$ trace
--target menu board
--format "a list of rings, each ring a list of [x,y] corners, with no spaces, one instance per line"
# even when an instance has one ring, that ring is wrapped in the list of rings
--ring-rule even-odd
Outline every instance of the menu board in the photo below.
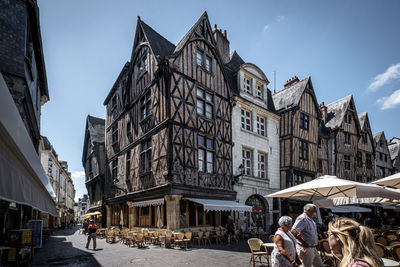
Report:
[[[42,248],[42,242],[43,224],[43,220],[31,220],[28,222],[30,227],[32,230],[32,244],[34,248]]]

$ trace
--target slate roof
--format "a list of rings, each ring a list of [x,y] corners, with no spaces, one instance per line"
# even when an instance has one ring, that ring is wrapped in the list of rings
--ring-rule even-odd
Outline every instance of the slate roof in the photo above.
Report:
[[[204,12],[200,18],[197,21],[184,36],[177,45],[174,50],[173,53],[177,53],[178,52],[184,47],[186,43],[190,38],[190,37],[197,27],[200,24],[204,17],[206,17],[208,18],[207,12]]]
[[[382,131],[379,132],[375,133],[374,132],[373,136],[375,143],[378,143],[381,138],[381,136],[385,133]]]
[[[364,113],[358,114],[358,118],[360,123],[361,129],[364,129],[364,125],[366,121],[367,117],[367,112],[362,112]]]
[[[399,143],[392,143],[388,145],[389,152],[390,154],[391,160],[393,160],[399,155],[400,145]]]
[[[340,128],[342,124],[348,105],[349,105],[353,95],[349,95],[332,103],[327,105],[327,117],[326,121],[325,126],[330,129],[333,130]]]
[[[100,143],[104,143],[105,141],[105,120],[100,118],[95,117],[88,115],[87,118],[87,129],[90,135],[90,139],[93,144],[95,142]]]
[[[119,81],[120,81],[125,74],[127,74],[127,72],[130,66],[130,62],[126,62],[120,73],[118,77],[114,83],[112,88],[111,89],[104,102],[103,105],[107,105],[111,98],[118,86]]]
[[[235,51],[232,52],[230,56],[230,60],[225,66],[226,73],[228,77],[229,83],[229,85],[231,89],[233,94],[239,95],[239,89],[237,86],[237,75],[240,65],[244,64],[245,62],[244,61],[235,50]]]
[[[275,108],[277,111],[288,108],[298,105],[301,98],[308,82],[310,80],[310,76],[293,85],[278,92],[272,96]]]
[[[158,62],[165,57],[170,55],[174,52],[175,48],[175,45],[173,44],[161,35],[148,25],[139,18],[138,23],[142,29],[146,37],[157,61]]]
[[[57,158],[58,158],[58,154],[56,152],[54,148],[47,137],[45,136],[41,136],[41,137],[43,141],[44,146],[44,150],[49,151],[51,151],[53,155]]]

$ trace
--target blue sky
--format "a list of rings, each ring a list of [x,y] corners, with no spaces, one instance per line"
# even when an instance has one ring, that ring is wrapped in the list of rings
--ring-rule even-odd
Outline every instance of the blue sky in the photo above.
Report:
[[[124,64],[130,57],[138,16],[175,45],[206,10],[212,25],[217,24],[219,28],[227,30],[231,51],[236,50],[244,60],[258,65],[265,73],[271,82],[269,88],[273,90],[273,70],[277,71],[276,89],[280,90],[286,80],[296,75],[301,79],[311,75],[318,101],[326,104],[353,93],[358,113],[368,111],[373,132],[384,130],[387,138],[400,135],[399,113],[400,109],[400,36],[399,32],[400,20],[400,1],[282,1],[154,1],[56,0],[39,0],[41,28],[50,96],[50,100],[42,109],[42,134],[49,138],[62,160],[68,160],[79,198],[86,191],[81,160],[86,114],[105,118],[105,109],[102,103]]]

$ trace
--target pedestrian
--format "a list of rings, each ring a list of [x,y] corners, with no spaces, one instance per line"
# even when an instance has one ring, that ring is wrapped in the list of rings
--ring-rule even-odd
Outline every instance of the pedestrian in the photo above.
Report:
[[[339,267],[378,267],[385,266],[376,249],[374,237],[371,231],[368,227],[360,225],[359,223],[351,219],[341,218],[329,224],[328,240],[331,250],[336,257],[340,260]],[[337,257],[336,253],[340,254],[342,256]]]
[[[383,218],[382,216],[381,223],[382,227],[388,229],[392,226],[395,221],[394,218],[389,215],[387,211],[384,211],[383,214]]]
[[[291,232],[296,237],[297,241],[297,253],[304,267],[323,267],[322,259],[321,258],[316,247],[317,247],[318,243],[318,235],[316,222],[312,219],[316,216],[317,209],[314,204],[306,204],[303,209],[304,213],[297,217],[295,223]]]
[[[235,224],[231,216],[229,215],[227,220],[226,222],[226,226],[228,237],[228,244],[232,244],[231,243],[232,238],[235,238],[236,242],[238,241],[235,234]]]
[[[290,231],[292,227],[293,221],[289,216],[282,216],[279,220],[278,225],[279,223],[279,227],[274,236],[274,248],[272,252],[271,257],[272,267],[296,267],[301,264],[300,260],[296,252],[296,239]]]
[[[83,222],[83,226],[82,224],[83,228],[83,233],[86,234],[87,234],[88,230],[88,225],[89,227],[88,221],[85,219]]]
[[[89,235],[88,233],[88,238],[86,246],[87,250],[88,249],[90,244],[91,239],[93,239],[93,250],[96,250],[96,237],[97,225],[93,222],[95,221],[91,220],[89,225],[88,227]]]

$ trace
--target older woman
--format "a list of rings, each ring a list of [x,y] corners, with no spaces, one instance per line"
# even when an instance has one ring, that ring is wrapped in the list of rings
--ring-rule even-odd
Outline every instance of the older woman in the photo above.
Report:
[[[293,223],[292,219],[287,216],[282,216],[279,220],[279,224],[280,228],[276,231],[274,240],[275,244],[273,251],[271,255],[272,267],[291,267],[300,265],[301,263],[298,258],[296,252],[296,239],[290,231],[292,227]]]
[[[379,267],[384,266],[382,260],[379,256],[375,244],[373,234],[369,228],[361,225],[357,222],[351,219],[341,218],[331,223],[330,221],[328,235],[328,242],[333,253],[341,254],[339,267]]]

